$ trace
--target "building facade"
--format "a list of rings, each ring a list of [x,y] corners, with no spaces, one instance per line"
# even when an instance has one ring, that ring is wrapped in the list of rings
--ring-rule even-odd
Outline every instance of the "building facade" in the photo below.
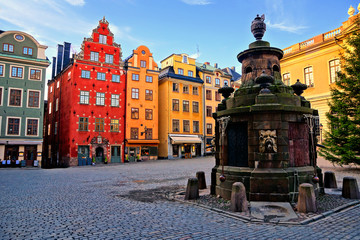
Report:
[[[161,108],[159,112],[159,158],[174,158],[200,156],[204,154],[203,123],[203,104],[202,100],[203,90],[203,81],[199,76],[196,69],[195,59],[191,58],[185,54],[173,54],[161,61],[161,71],[159,77],[159,101]]]
[[[231,80],[232,76],[226,72],[218,68],[217,64],[215,64],[212,67],[208,61],[204,63],[196,63],[199,73],[200,78],[204,81],[203,90],[203,113],[203,117],[204,129],[203,129],[205,145],[205,154],[213,154],[212,144],[211,142],[214,136],[215,132],[215,121],[212,114],[217,111],[217,107],[221,100],[221,95],[217,90],[225,85],[232,86]]]
[[[51,62],[46,58],[45,53],[47,46],[42,45],[32,36],[26,33],[17,31],[0,31],[0,160],[7,160],[18,161],[25,160],[26,165],[30,166],[38,164],[42,157],[43,129],[44,87],[45,83],[46,69]]]
[[[312,38],[293,45],[284,49],[284,56],[280,61],[282,72],[282,79],[285,84],[289,86],[296,83],[297,79],[308,86],[302,95],[311,102],[311,107],[319,111],[321,137],[320,135],[320,142],[324,133],[328,128],[326,114],[329,110],[328,102],[331,98],[330,89],[334,87],[337,79],[336,72],[341,70],[340,54],[343,50],[345,44],[344,40],[347,35],[356,29],[356,20],[359,14],[354,15],[355,9],[349,11],[349,17],[340,27],[318,35]]]
[[[123,67],[121,46],[114,42],[114,37],[105,18],[99,21],[99,25],[94,29],[90,38],[85,38],[82,44],[80,53],[75,55],[66,66],[66,61],[68,52],[66,44],[58,48],[59,52],[53,69],[54,77],[48,84],[48,103],[45,129],[46,133],[46,144],[44,150],[46,154],[46,163],[49,167],[56,166],[63,166],[86,165],[92,162],[101,163],[115,163],[124,162],[124,141],[125,111],[125,87],[126,75]]]
[[[125,67],[127,70],[126,93],[126,107],[125,154],[125,159],[130,162],[141,160],[155,160],[158,156],[158,146],[159,142],[158,133],[158,79],[159,73],[157,63],[154,61],[153,56],[149,49],[145,46],[139,46],[125,61]]]

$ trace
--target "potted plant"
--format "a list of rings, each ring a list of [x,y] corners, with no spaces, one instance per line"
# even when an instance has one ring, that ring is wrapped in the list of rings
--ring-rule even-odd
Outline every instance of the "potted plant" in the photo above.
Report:
[[[104,162],[106,165],[108,162],[107,156],[106,155]]]
[[[94,166],[96,162],[95,157],[93,157],[92,160],[92,165]]]

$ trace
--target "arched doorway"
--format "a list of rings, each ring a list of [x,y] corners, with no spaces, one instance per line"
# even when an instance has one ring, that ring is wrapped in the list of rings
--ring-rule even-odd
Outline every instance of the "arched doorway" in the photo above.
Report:
[[[100,163],[104,162],[104,151],[103,147],[100,146],[95,149],[96,163]]]

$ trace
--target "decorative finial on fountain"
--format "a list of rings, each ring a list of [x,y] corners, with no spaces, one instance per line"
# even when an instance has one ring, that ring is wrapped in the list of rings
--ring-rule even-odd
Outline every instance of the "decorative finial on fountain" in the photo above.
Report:
[[[262,36],[263,37],[266,30],[266,25],[264,21],[265,21],[265,15],[263,14],[260,18],[258,14],[252,22],[251,27],[251,31],[256,39],[258,41],[262,40]]]
[[[231,94],[232,93],[234,92],[234,88],[231,87],[227,85],[226,81],[224,85],[224,86],[218,90],[219,94],[220,92],[224,98],[227,99]]]
[[[307,88],[306,84],[304,84],[300,83],[299,79],[296,80],[298,81],[294,84],[290,86],[292,87],[294,92],[297,96],[302,96],[300,95],[304,92],[303,91],[307,89]]]

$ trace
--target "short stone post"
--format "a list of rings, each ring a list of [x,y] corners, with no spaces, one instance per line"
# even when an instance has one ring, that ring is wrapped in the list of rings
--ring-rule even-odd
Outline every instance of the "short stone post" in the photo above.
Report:
[[[344,177],[343,180],[342,196],[345,198],[352,199],[359,199],[360,197],[357,181],[355,178],[351,177]]]
[[[316,167],[317,175],[319,178],[319,193],[323,194],[325,193],[324,189],[324,185],[323,176],[322,169],[318,167]]]
[[[327,188],[337,188],[337,184],[336,179],[334,172],[328,171],[326,171],[324,177],[324,187]]]
[[[206,183],[205,174],[203,171],[200,171],[196,173],[196,178],[198,179],[199,189],[206,189],[207,187]]]
[[[247,212],[248,210],[248,204],[246,196],[246,190],[244,184],[241,182],[236,182],[232,184],[231,201],[231,205],[230,207],[231,211],[236,212]]]
[[[304,183],[299,186],[299,193],[297,207],[298,211],[302,213],[312,212],[316,212],[317,211],[316,204],[316,200],[313,185],[308,183]]]
[[[199,198],[198,179],[196,178],[189,178],[188,181],[185,197],[184,199],[187,200],[192,200],[197,199]]]

